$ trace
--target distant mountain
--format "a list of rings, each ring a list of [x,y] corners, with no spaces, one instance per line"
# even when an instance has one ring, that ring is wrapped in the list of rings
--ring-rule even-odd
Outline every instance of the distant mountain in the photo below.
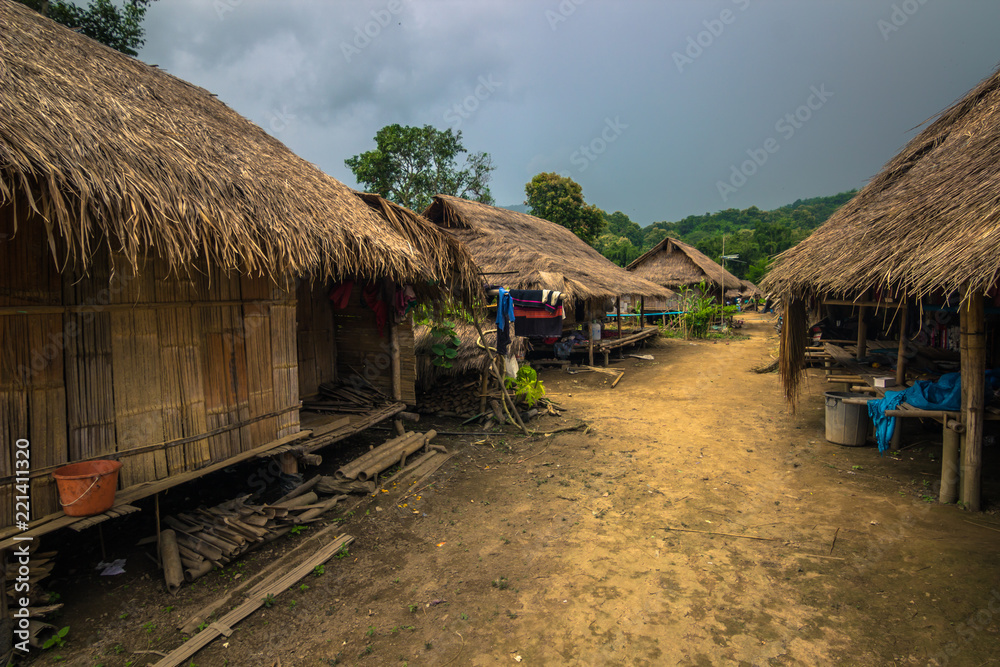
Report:
[[[515,204],[506,206],[499,207],[504,209],[520,213],[529,213],[530,206],[524,204]]]

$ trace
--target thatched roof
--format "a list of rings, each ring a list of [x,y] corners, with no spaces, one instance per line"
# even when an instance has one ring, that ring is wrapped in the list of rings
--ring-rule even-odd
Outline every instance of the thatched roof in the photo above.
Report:
[[[446,229],[466,246],[484,272],[515,272],[508,275],[484,276],[489,280],[517,289],[556,289],[575,299],[611,298],[624,294],[633,294],[650,297],[670,297],[672,293],[662,287],[637,278],[611,262],[563,226],[537,217],[445,195],[437,195],[423,215]]]
[[[411,248],[406,238],[363,203],[350,189],[292,153],[285,146],[204,90],[68,30],[18,3],[0,0],[0,204],[32,207],[49,230],[53,251],[60,250],[57,260],[86,265],[97,247],[105,243],[135,265],[153,251],[181,268],[201,260],[243,272],[323,276],[386,276],[401,280],[436,279],[429,260]]]
[[[1000,70],[943,113],[903,148],[868,185],[803,242],[779,255],[762,286],[770,293],[798,296],[819,292],[854,296],[867,288],[880,287],[902,296],[920,296],[935,290],[961,293],[962,298],[995,285],[1000,275],[1000,142]]]
[[[413,249],[423,257],[432,275],[445,279],[450,278],[449,284],[460,292],[456,297],[470,306],[475,302],[482,302],[484,281],[479,273],[479,269],[467,248],[457,240],[424,217],[404,207],[389,201],[377,194],[355,192],[359,197],[391,225],[393,230],[404,237]]]
[[[490,359],[485,350],[477,344],[478,334],[473,325],[463,321],[455,323],[455,331],[461,341],[457,351],[458,355],[452,362],[451,368],[445,368],[434,365],[432,349],[440,340],[431,333],[430,326],[417,326],[414,331],[418,381],[422,387],[430,386],[438,377],[459,376],[469,373],[479,373],[489,367]],[[524,337],[514,336],[508,348],[508,353],[518,357],[525,352],[528,343]],[[495,349],[496,343],[495,325],[487,323],[483,325],[486,344]]]
[[[741,281],[735,276],[691,245],[668,237],[631,263],[627,269],[639,277],[652,282],[672,288],[679,287],[692,287],[703,281],[708,285],[717,289],[722,285],[726,289],[741,289]]]

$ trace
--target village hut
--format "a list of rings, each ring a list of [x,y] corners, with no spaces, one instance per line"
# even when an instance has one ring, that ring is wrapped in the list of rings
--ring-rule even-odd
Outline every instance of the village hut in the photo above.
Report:
[[[395,315],[394,301],[401,292],[431,299],[452,284],[456,295],[477,285],[468,255],[433,226],[402,223],[373,209],[350,189],[319,171],[206,91],[85,38],[12,1],[0,0],[0,235],[0,548],[11,545],[14,498],[26,479],[16,471],[15,442],[31,448],[32,535],[68,525],[50,473],[64,464],[110,458],[122,462],[117,503],[131,502],[239,461],[285,451],[294,440],[303,452],[325,445],[402,411],[413,392],[400,375],[404,319]],[[313,415],[309,424],[299,402],[339,382],[362,388],[377,387],[387,398],[342,414]],[[333,289],[340,307],[330,308]]]
[[[710,295],[718,295],[732,289],[739,290],[744,289],[740,279],[733,275],[696,248],[679,240],[668,237],[628,265],[627,270],[641,278],[676,291],[697,290],[699,285],[704,283]],[[651,302],[647,308],[666,307],[670,304],[655,304]]]
[[[857,359],[865,359],[868,327],[872,314],[884,314],[900,328],[896,384],[903,384],[908,335],[931,336],[933,346],[960,349],[962,395],[961,410],[954,414],[964,433],[960,458],[956,432],[945,427],[940,500],[947,503],[956,500],[958,471],[962,470],[960,497],[968,508],[978,509],[980,501],[985,367],[1000,360],[995,349],[986,350],[986,336],[996,325],[984,316],[984,304],[996,292],[1000,268],[1000,76],[998,71],[945,111],[905,146],[868,185],[803,242],[779,255],[761,287],[786,301],[779,362],[787,399],[795,400],[805,362],[807,311],[837,306],[853,308],[857,318]],[[954,312],[950,325],[958,336],[949,335],[948,311]]]
[[[565,313],[564,329],[571,330],[582,324],[603,319],[623,294],[666,299],[673,295],[670,290],[639,278],[612,263],[565,227],[534,216],[446,195],[437,195],[423,215],[455,237],[469,250],[487,282],[513,289],[541,289],[556,290],[562,293]],[[640,318],[640,328],[645,326]]]

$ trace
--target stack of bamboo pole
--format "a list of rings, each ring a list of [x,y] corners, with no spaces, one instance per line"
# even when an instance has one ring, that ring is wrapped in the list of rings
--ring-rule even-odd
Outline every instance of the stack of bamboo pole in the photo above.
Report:
[[[348,496],[341,494],[321,499],[317,493],[311,491],[271,505],[253,505],[246,502],[249,496],[240,497],[210,508],[165,517],[164,522],[168,527],[159,534],[160,551],[167,590],[175,595],[184,581],[193,582],[216,567],[220,567],[254,548],[288,533],[296,526],[312,522]]]

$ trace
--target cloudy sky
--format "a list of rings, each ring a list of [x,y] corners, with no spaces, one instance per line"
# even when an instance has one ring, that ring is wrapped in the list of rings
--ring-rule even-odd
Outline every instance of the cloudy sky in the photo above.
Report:
[[[395,123],[461,130],[466,149],[490,152],[496,165],[491,188],[500,206],[524,202],[524,184],[537,172],[556,171],[581,183],[587,201],[609,211],[622,210],[641,225],[733,207],[768,208],[862,186],[929,120],[993,72],[1000,61],[1000,2],[981,0],[388,0],[158,0],[148,12],[142,59],[207,89],[325,171],[351,186],[357,185],[343,159],[374,147],[373,137],[380,126]]]

